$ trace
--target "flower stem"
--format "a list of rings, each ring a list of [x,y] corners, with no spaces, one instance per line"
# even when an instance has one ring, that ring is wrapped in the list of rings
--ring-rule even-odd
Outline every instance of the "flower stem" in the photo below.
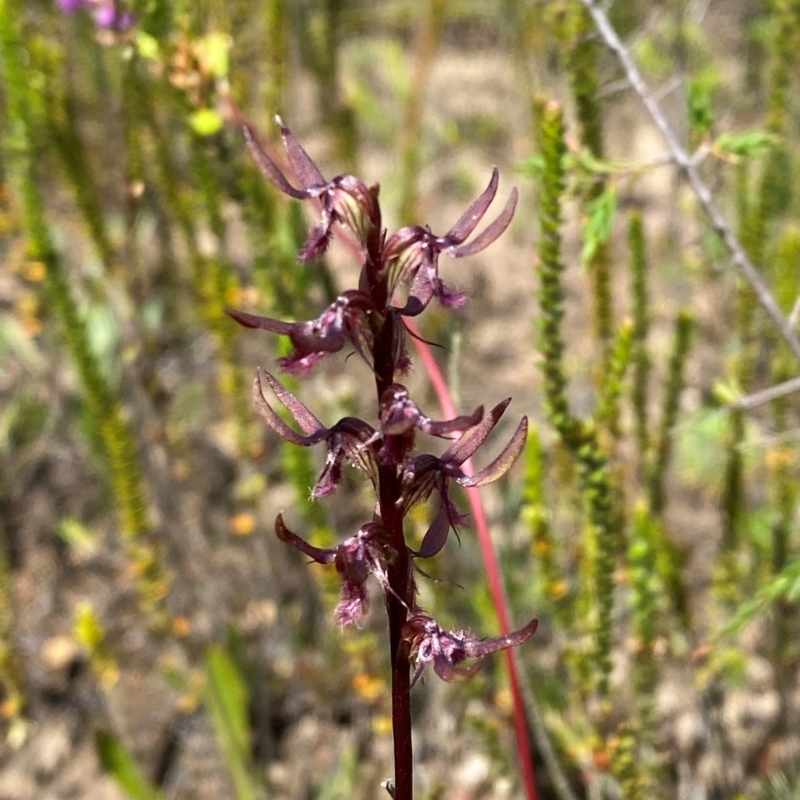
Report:
[[[402,630],[414,600],[409,553],[403,530],[403,513],[399,505],[402,489],[398,467],[393,464],[383,464],[378,469],[378,490],[379,512],[395,557],[388,565],[390,591],[384,592],[389,620],[389,637],[392,681],[392,719],[395,772],[395,800],[413,800],[413,757],[411,728],[410,671],[407,654],[402,645]],[[379,325],[374,340],[373,365],[378,405],[385,390],[393,383],[395,374],[398,332],[392,317],[388,314]],[[380,270],[381,244],[377,223],[367,243],[367,263],[365,271],[368,276],[377,276]],[[388,305],[388,294],[385,280],[378,279],[372,287],[372,293],[381,308]]]
[[[410,567],[408,553],[403,534],[403,519],[397,502],[400,496],[400,481],[395,467],[387,465],[379,469],[379,492],[381,516],[397,556],[388,568],[391,591],[385,592],[389,621],[389,632],[392,686],[392,719],[395,771],[395,800],[413,800],[413,758],[411,728],[410,671],[407,656],[402,647],[401,631],[406,622],[408,611],[407,606],[413,599],[409,584]]]
[[[389,595],[388,600],[389,607],[390,641],[392,681],[392,718],[395,772],[395,800],[413,800],[413,759],[411,727],[410,678],[409,664],[401,648],[401,630],[406,620],[407,611],[397,598]]]

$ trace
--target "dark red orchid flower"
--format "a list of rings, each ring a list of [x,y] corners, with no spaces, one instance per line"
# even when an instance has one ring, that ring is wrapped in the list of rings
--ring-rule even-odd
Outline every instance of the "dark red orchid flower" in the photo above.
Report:
[[[322,218],[320,224],[313,228],[299,255],[301,261],[313,260],[323,256],[331,240],[333,224],[338,222],[348,227],[363,245],[371,229],[380,225],[380,215],[377,199],[378,187],[369,188],[352,175],[340,175],[328,181],[324,177],[314,162],[280,118],[276,117],[292,169],[304,188],[298,189],[293,186],[263,149],[253,128],[247,124],[243,125],[245,138],[251,154],[264,175],[278,189],[292,198],[300,200],[319,198],[322,209]]]
[[[358,624],[367,612],[367,595],[366,582],[370,575],[374,576],[384,590],[390,591],[386,566],[386,554],[385,531],[378,521],[362,526],[355,535],[346,539],[333,548],[320,548],[313,546],[288,528],[279,514],[275,522],[276,535],[282,541],[291,545],[319,564],[334,564],[342,580],[340,599],[335,614],[342,625]]]
[[[268,426],[285,439],[299,446],[312,446],[326,441],[328,452],[324,469],[312,491],[312,497],[320,498],[333,493],[341,481],[341,465],[343,458],[368,476],[374,484],[376,477],[373,444],[378,438],[378,433],[367,423],[355,417],[345,417],[330,428],[326,428],[306,406],[271,374],[260,369],[253,384],[253,398],[256,409]],[[284,422],[272,408],[264,397],[261,380],[262,374],[279,400],[287,409],[306,435],[300,434]]]
[[[496,193],[499,179],[498,172],[495,167],[489,184],[482,194],[475,200],[451,229],[444,236],[436,236],[428,226],[409,226],[400,229],[385,241],[382,258],[389,271],[388,281],[391,295],[402,282],[411,282],[408,299],[401,313],[407,316],[416,316],[424,310],[434,296],[446,307],[460,307],[467,301],[464,295],[445,286],[438,274],[438,258],[441,253],[460,258],[478,253],[490,245],[506,230],[514,214],[518,196],[516,188],[512,192],[502,212],[484,231],[468,244],[463,244],[484,216]]]
[[[358,290],[350,290],[343,293],[316,319],[293,323],[236,310],[227,310],[228,315],[244,327],[260,329],[289,336],[294,348],[292,355],[278,360],[278,364],[287,372],[298,375],[306,374],[326,356],[341,350],[349,340],[358,354],[369,363],[368,355],[370,351],[372,335],[368,322],[368,315],[374,311],[372,303],[368,295]]]
[[[463,463],[472,456],[485,441],[501,417],[510,402],[510,398],[498,404],[477,424],[470,428],[439,457],[429,454],[421,454],[410,461],[404,466],[401,478],[404,488],[401,500],[405,511],[418,502],[426,500],[435,488],[439,495],[440,505],[416,555],[427,558],[436,555],[445,544],[450,529],[466,524],[466,517],[459,513],[450,499],[448,485],[451,478],[464,487],[483,486],[500,478],[511,468],[523,450],[527,434],[527,418],[523,417],[511,439],[500,454],[489,465],[479,472],[469,475],[462,470]]]
[[[473,674],[488,655],[523,643],[536,631],[536,619],[520,630],[500,637],[480,639],[465,631],[446,631],[417,604],[419,559],[433,557],[443,549],[449,533],[467,522],[450,499],[451,481],[469,488],[491,483],[506,473],[522,452],[527,433],[527,418],[523,418],[498,457],[474,475],[468,461],[489,436],[511,401],[504,400],[484,416],[484,410],[437,422],[423,412],[400,381],[411,367],[407,338],[418,336],[410,319],[421,313],[436,297],[442,306],[459,307],[465,303],[464,295],[444,284],[439,275],[439,255],[461,258],[483,251],[509,227],[519,198],[514,188],[499,216],[473,237],[496,195],[499,179],[496,168],[487,187],[446,234],[437,237],[427,225],[406,226],[390,236],[382,226],[378,187],[368,187],[350,174],[327,180],[285,124],[278,118],[290,168],[285,174],[262,147],[253,128],[244,124],[246,143],[264,175],[279,191],[297,200],[311,200],[321,208],[321,222],[312,228],[300,253],[301,262],[316,259],[325,252],[339,224],[351,233],[360,245],[358,286],[344,292],[315,319],[302,322],[288,322],[238,311],[227,312],[241,325],[290,337],[292,353],[278,362],[286,371],[304,375],[327,356],[352,346],[370,368],[375,389],[363,392],[377,402],[377,424],[347,416],[328,428],[271,373],[259,371],[253,386],[254,405],[266,424],[287,441],[306,448],[323,442],[328,449],[324,469],[312,491],[314,499],[333,493],[341,483],[343,464],[347,461],[368,476],[374,492],[372,521],[329,548],[314,546],[289,529],[280,514],[275,521],[275,534],[316,563],[335,566],[342,583],[336,615],[341,625],[360,624],[368,606],[368,582],[372,576],[380,586],[388,615],[397,800],[413,796],[410,685],[418,682],[429,664],[441,679],[450,681]],[[417,551],[406,542],[409,511],[435,493],[439,505]],[[415,453],[417,433],[452,439],[441,456]],[[295,422],[285,420],[265,398],[265,382]],[[230,104],[235,119],[244,117]]]
[[[380,429],[383,441],[379,454],[379,460],[386,464],[402,464],[414,443],[413,435],[414,429],[418,429],[429,435],[442,438],[477,425],[483,417],[483,406],[479,407],[471,416],[463,415],[447,421],[435,422],[421,412],[410,396],[405,386],[396,383],[388,387],[383,393],[380,399]]]
[[[476,673],[481,667],[484,659],[488,656],[506,649],[520,645],[532,636],[539,623],[535,618],[524,627],[507,635],[494,638],[480,639],[464,631],[444,631],[432,617],[422,612],[410,617],[404,625],[401,636],[409,650],[409,657],[414,667],[412,686],[419,680],[428,664],[432,664],[435,673],[443,680],[449,682],[468,677]],[[465,661],[474,661],[470,664],[464,664]]]
[[[444,548],[449,532],[468,522],[449,497],[452,480],[464,487],[480,487],[504,476],[522,452],[527,434],[527,418],[523,418],[499,455],[474,475],[466,464],[493,431],[511,400],[504,400],[485,415],[483,407],[468,415],[437,422],[423,412],[397,378],[411,367],[407,348],[410,320],[437,298],[443,306],[458,307],[465,303],[464,295],[445,285],[439,276],[439,255],[461,258],[483,251],[509,227],[519,198],[514,188],[499,216],[469,241],[496,196],[499,179],[496,168],[487,187],[446,234],[437,237],[428,226],[407,226],[390,235],[382,228],[378,190],[347,174],[327,180],[286,125],[277,118],[293,176],[291,182],[262,147],[253,128],[244,124],[246,143],[264,175],[279,190],[295,200],[317,200],[321,209],[321,222],[311,230],[299,256],[302,262],[320,257],[328,247],[337,223],[351,231],[362,247],[358,286],[343,293],[315,319],[291,323],[240,311],[227,312],[241,325],[290,337],[293,353],[277,362],[287,371],[302,376],[327,356],[352,346],[373,372],[378,403],[376,425],[348,416],[328,428],[271,373],[260,370],[253,385],[254,405],[266,424],[288,442],[305,447],[325,443],[328,456],[311,496],[318,499],[334,492],[342,481],[343,463],[349,463],[367,475],[376,494],[373,520],[331,548],[317,548],[290,530],[280,514],[275,521],[276,535],[316,563],[335,566],[342,582],[336,616],[342,624],[359,624],[368,607],[368,581],[372,575],[381,588],[390,620],[392,671],[412,669],[415,684],[430,663],[438,676],[447,681],[474,674],[486,656],[527,641],[537,627],[536,619],[515,633],[483,640],[463,631],[445,631],[417,605],[418,559],[433,557]],[[415,504],[435,494],[439,505],[417,551],[410,548],[405,539],[406,516]],[[441,456],[414,453],[417,432],[452,440]],[[295,422],[285,421],[265,397],[266,383]],[[395,704],[398,720],[408,711],[407,697]],[[404,722],[395,728],[408,734],[411,725]]]

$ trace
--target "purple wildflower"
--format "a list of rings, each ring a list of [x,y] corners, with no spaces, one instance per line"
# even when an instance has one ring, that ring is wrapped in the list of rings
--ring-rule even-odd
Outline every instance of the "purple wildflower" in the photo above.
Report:
[[[280,118],[276,117],[293,171],[302,185],[302,189],[295,188],[287,179],[262,147],[254,130],[248,125],[244,126],[245,139],[252,155],[262,172],[279,190],[295,199],[319,198],[322,208],[322,218],[320,224],[313,228],[299,255],[302,262],[319,258],[325,253],[332,237],[333,223],[340,222],[354,233],[361,244],[365,243],[372,229],[381,223],[377,196],[377,187],[370,189],[352,175],[340,175],[328,181]]]
[[[479,639],[464,631],[445,631],[427,614],[420,612],[410,617],[405,624],[401,635],[409,651],[409,658],[414,667],[412,686],[419,680],[428,664],[432,664],[435,672],[441,679],[450,682],[472,676],[481,668],[483,661],[487,656],[521,644],[532,636],[538,625],[538,620],[534,619],[521,629],[506,635],[493,638]],[[466,666],[463,662],[469,660],[475,662]]]
[[[371,575],[381,587],[389,620],[397,797],[412,797],[412,767],[409,681],[416,683],[430,663],[438,676],[447,681],[473,674],[487,655],[524,643],[536,631],[536,619],[514,633],[491,639],[479,639],[463,631],[447,632],[417,605],[416,559],[433,557],[443,549],[450,530],[467,522],[449,497],[451,481],[465,487],[480,487],[503,476],[521,454],[527,433],[527,418],[522,419],[504,450],[486,467],[473,475],[464,466],[489,436],[511,401],[505,399],[484,416],[483,406],[471,414],[436,422],[424,413],[396,377],[410,368],[405,317],[417,316],[435,296],[445,306],[462,306],[465,297],[444,285],[438,274],[438,257],[443,253],[458,258],[482,251],[509,226],[518,198],[514,189],[501,214],[469,243],[465,243],[485,214],[497,191],[498,173],[494,170],[489,185],[445,236],[437,236],[426,226],[408,226],[388,237],[382,226],[377,192],[349,174],[326,179],[290,130],[278,119],[291,168],[299,187],[290,181],[263,148],[251,126],[244,124],[246,142],[264,176],[283,193],[297,200],[317,200],[322,220],[312,228],[299,256],[305,262],[323,255],[338,223],[353,234],[361,248],[362,265],[357,288],[345,291],[314,320],[288,322],[238,311],[227,312],[241,325],[288,336],[294,349],[279,365],[296,374],[306,373],[322,359],[351,345],[370,367],[374,377],[378,424],[347,416],[328,428],[270,372],[259,372],[253,386],[254,405],[267,425],[290,443],[305,447],[324,444],[327,449],[324,469],[311,493],[316,499],[334,492],[341,481],[342,464],[348,462],[366,474],[375,492],[373,520],[331,548],[317,548],[287,528],[280,514],[275,521],[276,535],[317,563],[334,565],[341,579],[341,592],[335,615],[342,625],[359,623],[367,609],[367,582]],[[406,543],[404,524],[410,509],[436,492],[440,504],[417,552]],[[413,454],[418,430],[427,435],[454,439],[441,456]],[[263,395],[265,381],[301,430],[284,421]],[[401,285],[409,287],[405,303],[397,298]]]
[[[495,241],[509,225],[514,213],[518,197],[517,190],[513,190],[500,216],[469,244],[463,243],[484,216],[496,193],[498,184],[498,172],[495,167],[488,187],[472,204],[453,227],[443,236],[436,236],[428,226],[412,226],[401,228],[385,242],[382,257],[389,270],[390,293],[394,294],[396,288],[403,282],[411,282],[408,299],[401,311],[404,315],[415,316],[422,312],[434,296],[446,307],[461,307],[466,301],[465,296],[445,286],[438,274],[438,258],[441,252],[457,259],[478,253]]]
[[[374,576],[385,591],[390,591],[386,562],[385,530],[378,520],[362,526],[355,535],[344,540],[332,548],[319,548],[312,545],[287,528],[280,514],[275,521],[276,534],[279,539],[293,546],[317,563],[334,565],[342,580],[340,600],[336,610],[336,616],[342,625],[357,624],[367,612],[366,582],[370,575]]]
[[[445,544],[450,529],[466,524],[466,517],[458,512],[449,496],[449,482],[452,478],[463,487],[479,487],[499,479],[511,468],[521,453],[527,436],[527,418],[523,417],[511,439],[499,455],[484,469],[473,475],[466,474],[461,467],[484,442],[503,414],[510,401],[508,398],[493,408],[489,415],[465,432],[439,457],[429,454],[422,454],[407,462],[403,469],[401,479],[404,489],[400,502],[405,511],[418,502],[426,500],[435,488],[439,495],[440,505],[432,523],[425,535],[417,555],[427,558],[437,554]]]
[[[260,371],[253,383],[254,405],[268,426],[285,439],[296,445],[308,447],[323,442],[328,445],[328,454],[323,472],[312,491],[312,497],[319,498],[332,494],[341,482],[341,461],[345,460],[368,476],[374,485],[376,478],[372,447],[377,437],[375,430],[364,421],[349,416],[340,420],[331,428],[326,428],[308,408],[273,376],[265,371]],[[276,396],[307,435],[300,434],[286,424],[271,407],[264,396],[261,381],[262,373]]]
[[[228,314],[236,321],[245,327],[261,329],[289,336],[295,349],[294,354],[277,362],[288,372],[300,375],[309,373],[326,355],[340,351],[349,340],[359,354],[368,361],[372,334],[368,319],[374,308],[368,295],[357,290],[343,292],[317,319],[298,323],[292,323],[229,309]]]
[[[134,16],[122,7],[122,3],[117,0],[57,0],[57,5],[60,11],[71,14],[83,10],[91,10],[93,18],[98,27],[109,30],[120,31],[127,31],[133,26]]]

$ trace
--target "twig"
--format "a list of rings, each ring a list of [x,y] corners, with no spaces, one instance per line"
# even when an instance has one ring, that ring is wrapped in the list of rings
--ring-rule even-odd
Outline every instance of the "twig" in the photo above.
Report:
[[[696,165],[682,146],[655,97],[646,84],[628,49],[620,39],[610,22],[606,13],[594,0],[580,0],[592,17],[598,31],[608,47],[614,52],[621,64],[632,87],[640,97],[653,121],[662,134],[677,165],[685,175],[700,204],[710,219],[712,227],[722,240],[731,257],[732,262],[743,274],[763,307],[776,325],[796,357],[800,362],[800,338],[791,327],[757,269],[746,253],[715,202],[710,189],[700,175]]]
[[[745,410],[749,410],[772,401],[776,399],[800,390],[800,376],[794,378],[777,385],[749,395],[744,396],[731,405],[735,408]]]
[[[793,329],[797,328],[800,323],[800,295],[799,295],[789,316],[788,322],[791,328]]]
[[[764,435],[750,441],[739,442],[736,446],[737,450],[743,453],[756,451],[760,449],[773,448],[787,442],[800,441],[800,427],[795,427],[770,435]]]

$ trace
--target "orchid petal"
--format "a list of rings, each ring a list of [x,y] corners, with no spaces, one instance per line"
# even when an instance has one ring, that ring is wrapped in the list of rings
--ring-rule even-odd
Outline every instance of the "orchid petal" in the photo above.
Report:
[[[419,551],[415,554],[422,558],[429,558],[438,554],[444,546],[447,540],[450,531],[451,523],[445,505],[441,503],[432,522],[422,540]]]
[[[313,227],[309,234],[305,243],[298,253],[299,260],[304,263],[320,259],[326,253],[333,236],[331,220],[324,220],[322,224]]]
[[[507,398],[493,408],[488,416],[484,417],[480,423],[469,429],[445,451],[442,457],[442,461],[457,465],[461,464],[475,452],[486,439],[501,417],[510,402],[511,398]]]
[[[271,407],[264,396],[259,375],[253,382],[253,399],[256,410],[264,420],[266,424],[283,438],[299,446],[310,446],[323,440],[327,434],[327,430],[320,425],[316,431],[309,431],[310,436],[302,436],[286,424]]]
[[[280,117],[276,117],[292,168],[296,176],[307,190],[321,189],[328,183],[313,161]]]
[[[368,606],[368,597],[365,583],[345,580],[341,584],[340,598],[335,611],[335,616],[340,625],[344,626],[351,625],[359,626],[360,621],[366,614]]]
[[[441,305],[446,308],[461,308],[467,303],[467,296],[463,293],[449,287],[437,277],[433,283],[433,293]]]
[[[341,461],[331,452],[329,452],[324,469],[312,490],[311,495],[313,499],[321,499],[334,493],[341,483],[342,479]]]
[[[336,549],[325,549],[316,547],[310,544],[289,529],[285,524],[281,513],[275,519],[275,532],[278,539],[286,543],[291,545],[309,557],[314,561],[321,564],[328,564],[333,563],[336,557]]]
[[[464,527],[469,524],[470,515],[460,513],[453,502],[450,500],[446,481],[440,489],[440,497],[442,502],[445,507],[450,524],[460,542],[460,538],[458,535],[458,527]]]
[[[315,326],[314,322],[302,323],[288,334],[298,351],[305,353],[335,353],[342,349],[346,342],[346,338],[342,330],[332,326],[321,327]]]
[[[478,237],[468,244],[450,248],[447,252],[453,257],[458,258],[469,256],[481,251],[494,242],[506,229],[513,218],[518,198],[518,191],[514,188],[503,211]]]
[[[471,204],[458,221],[443,238],[454,244],[460,244],[471,234],[488,209],[496,193],[499,180],[498,168],[494,167],[491,178],[487,187],[475,201]]]
[[[483,418],[484,409],[481,405],[472,415],[462,415],[450,420],[437,422],[426,419],[422,419],[418,422],[417,427],[428,435],[442,437],[455,432],[462,432],[479,424]]]
[[[307,375],[323,360],[328,353],[319,351],[315,351],[308,353],[295,353],[290,356],[284,357],[277,360],[277,364],[286,372],[299,377]]]
[[[286,335],[291,335],[297,324],[271,318],[231,309],[226,309],[226,313],[236,322],[245,327],[253,329],[260,329],[275,333]]]
[[[324,426],[316,416],[293,394],[276,378],[265,370],[259,370],[259,375],[264,375],[272,390],[281,403],[286,407],[300,427],[310,436],[320,431]]]
[[[254,130],[250,125],[244,124],[243,129],[246,142],[249,150],[256,163],[263,175],[281,191],[295,199],[302,200],[306,199],[310,196],[307,191],[299,190],[292,186],[281,172],[275,163],[266,153],[262,147]]]
[[[533,619],[524,627],[505,635],[481,640],[467,639],[464,643],[465,652],[468,658],[483,658],[503,650],[519,646],[530,638],[538,628],[538,619]]]
[[[458,483],[465,487],[479,487],[497,480],[510,470],[524,449],[527,434],[528,422],[527,417],[523,417],[510,441],[497,458],[481,471],[469,477],[457,478]]]
[[[370,445],[377,441],[378,437],[374,428],[364,421],[353,417],[347,417],[342,419],[330,430],[341,437],[340,447],[342,452],[351,464],[374,480],[373,467],[370,456],[374,452],[370,449]]]
[[[418,280],[416,278],[409,295],[406,304],[397,311],[404,316],[413,317],[417,316],[425,310],[433,296],[433,291],[430,280]]]
[[[445,657],[434,658],[433,665],[434,671],[439,678],[446,682],[451,683],[460,680],[466,679],[473,676],[483,667],[483,661],[477,661],[468,665],[463,664],[459,665],[454,664]]]

